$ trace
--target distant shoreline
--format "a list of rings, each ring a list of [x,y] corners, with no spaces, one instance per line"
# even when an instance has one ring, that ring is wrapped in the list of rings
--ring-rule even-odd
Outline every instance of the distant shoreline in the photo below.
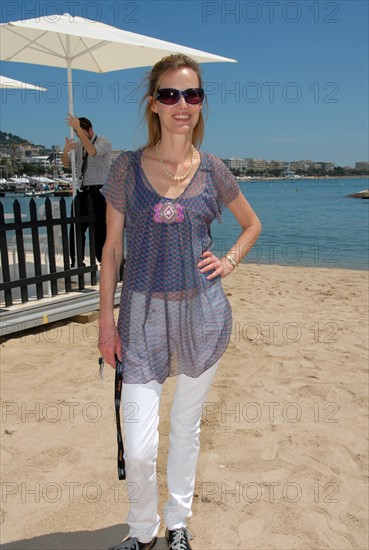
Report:
[[[297,179],[289,179],[284,177],[268,176],[262,177],[258,177],[244,178],[237,176],[238,181],[261,181],[265,180],[266,181],[283,180],[287,181],[296,182],[306,180],[322,180],[327,181],[327,180],[350,179],[362,179],[369,178],[368,174],[364,175],[340,176],[323,176],[319,177],[313,176],[302,176]]]

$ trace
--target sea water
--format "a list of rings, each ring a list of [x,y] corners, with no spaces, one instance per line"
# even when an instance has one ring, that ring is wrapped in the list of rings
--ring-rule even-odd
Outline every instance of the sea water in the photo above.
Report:
[[[346,198],[348,194],[354,193],[368,188],[368,177],[347,179],[289,180],[263,180],[239,182],[242,191],[261,221],[263,228],[258,241],[244,259],[244,263],[253,263],[304,266],[327,267],[364,270],[368,268],[369,208],[369,199]],[[241,232],[240,225],[228,209],[224,209],[222,225],[214,221],[211,228],[214,243],[213,252],[219,256],[224,255],[236,241]],[[6,213],[12,213],[13,203],[17,197],[21,205],[22,213],[29,217],[29,198],[11,195],[0,198]],[[71,197],[66,197],[67,212],[70,212]],[[38,208],[42,205],[45,199],[39,197],[36,202]],[[53,202],[60,200],[55,197],[50,197]]]
[[[240,182],[240,188],[262,223],[262,232],[257,242],[244,259],[244,263],[253,263],[361,269],[368,269],[369,199],[347,198],[348,195],[368,188],[368,178],[351,178],[353,179],[288,180],[258,181]],[[223,216],[223,224],[213,223],[212,228],[213,239],[221,255],[228,251],[237,239],[241,231],[238,223],[229,210],[225,208]]]

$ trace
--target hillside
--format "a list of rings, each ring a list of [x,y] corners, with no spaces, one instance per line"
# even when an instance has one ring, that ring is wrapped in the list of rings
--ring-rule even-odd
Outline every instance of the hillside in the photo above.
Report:
[[[33,143],[25,139],[11,133],[5,132],[4,132],[0,130],[0,147],[23,144],[25,144],[40,148],[45,149],[44,145],[37,144],[33,144]]]

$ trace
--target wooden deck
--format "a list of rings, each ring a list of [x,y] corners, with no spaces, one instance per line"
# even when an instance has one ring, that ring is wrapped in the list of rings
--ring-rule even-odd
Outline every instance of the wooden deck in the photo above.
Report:
[[[17,303],[9,307],[5,307],[3,302],[0,308],[0,337],[7,337],[14,333],[48,324],[56,321],[70,318],[82,313],[97,311],[99,308],[99,284],[92,287],[87,285],[83,291],[75,291],[39,300],[35,299],[31,299],[26,303]],[[120,301],[121,285],[123,283],[118,283],[115,295],[114,304],[118,305]]]

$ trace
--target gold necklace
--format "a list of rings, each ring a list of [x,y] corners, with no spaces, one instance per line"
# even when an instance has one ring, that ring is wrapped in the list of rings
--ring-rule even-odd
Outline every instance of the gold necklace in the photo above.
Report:
[[[180,176],[174,176],[170,173],[165,165],[163,160],[160,154],[159,147],[161,140],[158,141],[156,145],[156,150],[158,158],[162,166],[164,171],[168,177],[178,182],[184,181],[187,178],[191,171],[193,167],[193,163],[195,158],[195,149],[193,145],[194,144],[191,144],[192,154],[190,166],[189,168],[184,175]]]

